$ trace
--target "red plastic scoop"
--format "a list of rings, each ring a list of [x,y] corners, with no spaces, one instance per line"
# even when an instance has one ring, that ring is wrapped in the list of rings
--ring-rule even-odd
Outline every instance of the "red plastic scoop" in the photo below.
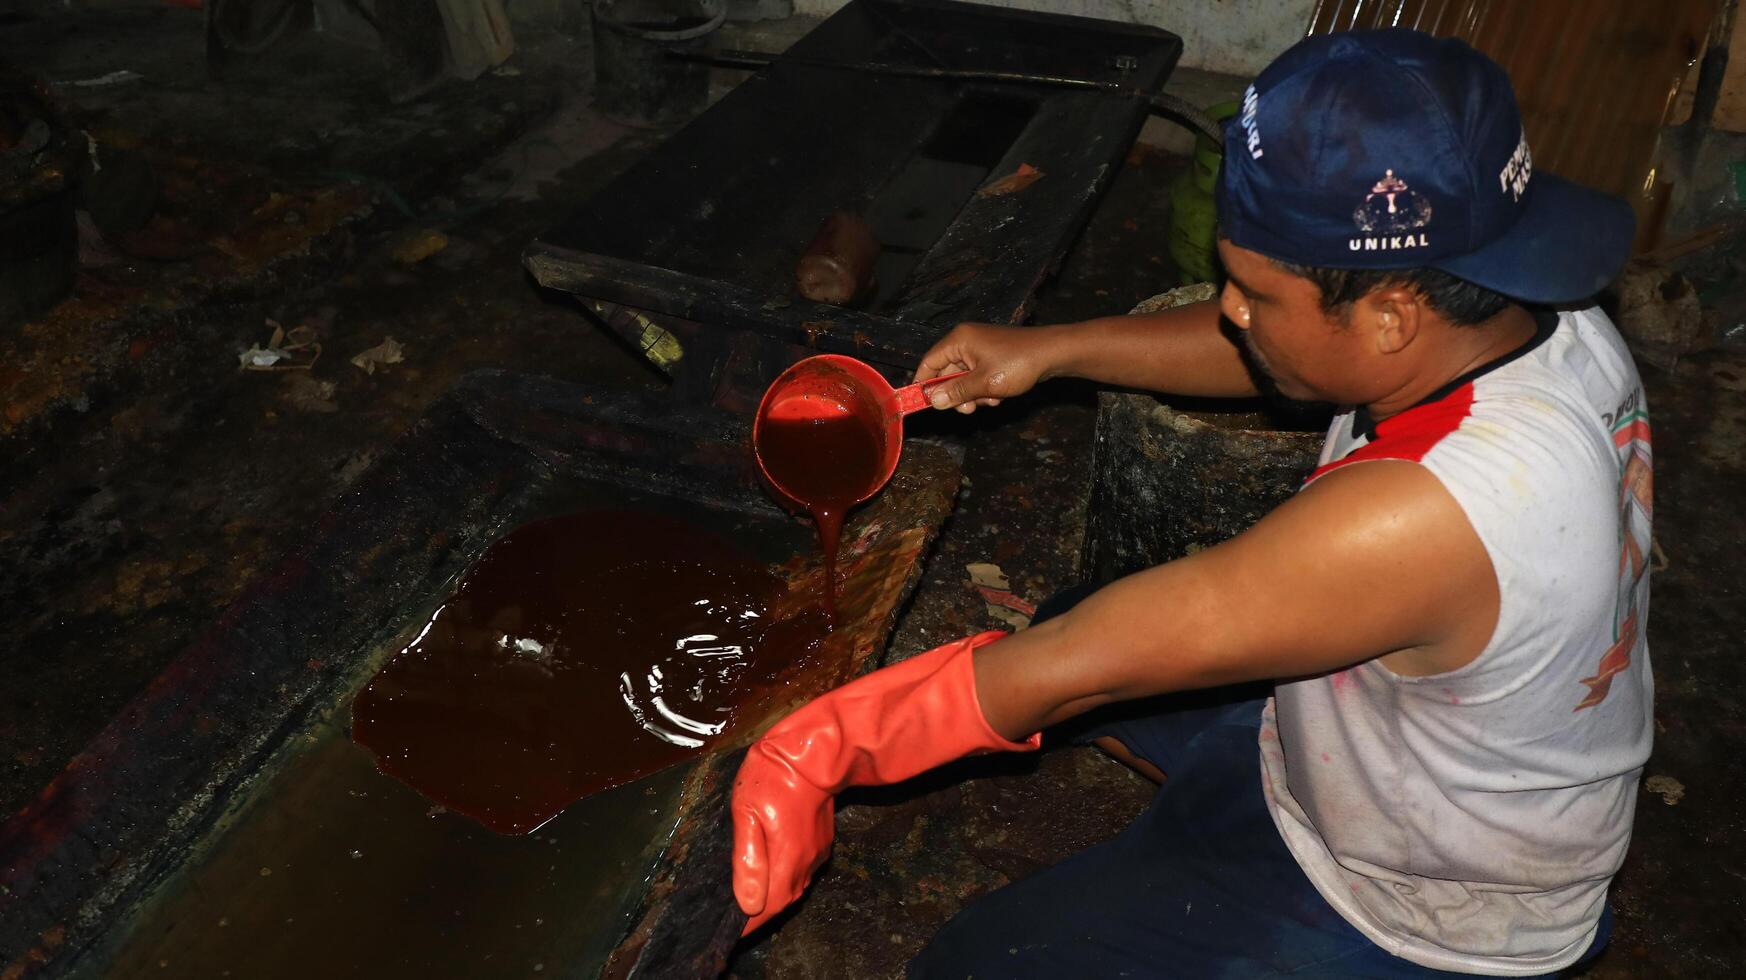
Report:
[[[902,446],[902,417],[928,406],[926,389],[957,375],[948,375],[895,390],[875,369],[860,361],[843,355],[819,355],[802,360],[781,373],[766,391],[753,422],[752,441],[756,464],[779,496],[810,513],[817,526],[825,561],[827,609],[835,616],[835,560],[839,535],[847,509],[873,496],[894,474]]]
[[[895,390],[874,368],[850,356],[825,354],[807,358],[786,369],[769,385],[754,419],[752,437],[754,453],[762,473],[777,490],[795,504],[808,509],[851,507],[873,496],[894,474],[902,449],[902,417],[929,406],[927,390],[960,374],[945,375]]]

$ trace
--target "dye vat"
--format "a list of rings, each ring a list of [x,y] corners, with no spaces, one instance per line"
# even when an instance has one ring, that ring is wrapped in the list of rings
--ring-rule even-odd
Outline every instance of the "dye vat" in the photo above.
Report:
[[[1173,399],[1169,405],[1148,394],[1104,392],[1099,395],[1087,529],[1080,559],[1080,579],[1101,584],[1191,554],[1241,533],[1295,493],[1315,465],[1328,421],[1325,408],[1258,403],[1254,400]],[[1141,314],[1216,298],[1218,289],[1209,282],[1179,287],[1142,302],[1130,312]]]
[[[499,977],[509,975],[685,977],[717,973],[744,922],[731,895],[725,801],[741,746],[792,707],[872,666],[956,492],[960,472],[942,448],[915,444],[888,489],[844,527],[838,622],[810,654],[782,665],[778,684],[737,687],[732,722],[686,761],[571,804],[531,833],[503,835],[386,775],[347,729],[352,702],[386,663],[416,642],[491,544],[534,522],[575,512],[634,512],[733,554],[814,609],[823,571],[807,525],[769,502],[750,462],[745,421],[713,411],[676,409],[661,396],[594,390],[532,377],[485,371],[462,380],[313,527],[306,543],[269,570],[26,809],[0,827],[0,968],[9,977]],[[508,628],[511,639],[551,639]]]

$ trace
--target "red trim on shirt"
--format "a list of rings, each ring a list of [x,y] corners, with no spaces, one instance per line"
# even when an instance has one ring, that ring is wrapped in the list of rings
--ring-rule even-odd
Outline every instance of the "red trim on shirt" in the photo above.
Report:
[[[1474,402],[1474,382],[1469,382],[1437,400],[1408,410],[1378,423],[1375,438],[1343,457],[1318,467],[1305,481],[1305,485],[1338,468],[1357,462],[1379,460],[1399,460],[1419,462],[1444,438],[1455,431],[1471,415]]]
[[[1648,445],[1652,440],[1650,425],[1647,419],[1638,419],[1613,433],[1613,440],[1616,448],[1622,449],[1632,441],[1640,441]]]

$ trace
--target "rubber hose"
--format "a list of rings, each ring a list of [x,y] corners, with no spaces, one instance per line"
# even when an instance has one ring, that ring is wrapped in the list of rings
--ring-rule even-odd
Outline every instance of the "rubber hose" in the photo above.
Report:
[[[1179,97],[1166,93],[1160,93],[1146,97],[1153,110],[1173,117],[1185,123],[1222,147],[1224,135],[1222,125],[1209,117],[1197,106]]]

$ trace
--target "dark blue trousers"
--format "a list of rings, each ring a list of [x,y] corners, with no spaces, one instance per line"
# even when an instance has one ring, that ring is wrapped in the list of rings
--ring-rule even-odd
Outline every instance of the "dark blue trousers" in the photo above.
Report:
[[[1173,695],[1125,706],[1072,735],[1078,741],[1111,734],[1168,775],[1146,812],[1116,838],[990,894],[960,912],[908,967],[911,980],[1132,977],[1225,980],[1287,976],[1325,978],[1429,978],[1462,976],[1426,968],[1389,954],[1351,926],[1321,897],[1285,846],[1263,801],[1257,732],[1266,688],[1251,687]],[[1056,614],[1087,593],[1081,592],[1045,602],[1037,618]],[[1611,932],[1610,907],[1584,962],[1598,954]]]

